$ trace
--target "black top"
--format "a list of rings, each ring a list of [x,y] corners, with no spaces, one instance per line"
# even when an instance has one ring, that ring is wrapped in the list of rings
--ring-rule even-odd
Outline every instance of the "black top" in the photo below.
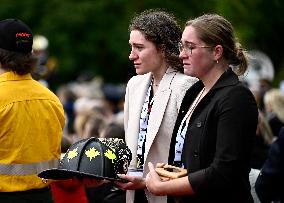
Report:
[[[281,128],[284,127],[284,123],[280,120],[274,112],[270,113],[268,115],[268,122],[270,126],[273,133],[273,135],[277,137],[279,134]]]
[[[182,196],[179,202],[192,202],[190,203],[204,202],[249,203],[253,202],[250,192],[250,187],[249,178],[251,153],[258,120],[258,111],[256,102],[252,93],[239,82],[237,75],[230,69],[228,69],[199,103],[196,107],[191,117],[185,139],[182,156],[182,160],[185,167],[188,171],[188,179],[193,189],[196,194],[192,196]],[[192,86],[187,92],[183,100],[173,133],[169,159],[169,163],[173,163],[175,142],[175,137],[182,119],[185,115],[190,105],[204,86],[201,80]]]
[[[263,166],[259,175],[256,181],[255,186],[256,192],[261,202],[266,203],[273,201],[279,201],[282,203],[284,203],[284,189],[283,185],[284,179],[284,127],[282,127],[278,137],[276,141],[272,144],[269,153],[268,158]]]

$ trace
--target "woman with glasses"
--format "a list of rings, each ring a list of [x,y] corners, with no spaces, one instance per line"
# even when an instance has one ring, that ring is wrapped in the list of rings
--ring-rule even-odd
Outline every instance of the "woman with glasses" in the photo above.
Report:
[[[257,106],[253,94],[239,81],[238,76],[244,73],[247,67],[247,61],[244,51],[236,41],[231,23],[221,16],[214,14],[206,14],[187,22],[179,44],[180,56],[183,62],[184,74],[201,79],[188,90],[182,102],[175,126],[172,138],[169,163],[176,166],[187,169],[187,175],[179,178],[162,181],[156,172],[152,163],[148,164],[150,171],[146,178],[146,184],[149,191],[156,195],[168,195],[170,202],[174,200],[181,202],[199,203],[209,202],[252,203],[253,201],[250,191],[249,175],[250,169],[250,158],[257,125],[258,113]],[[157,167],[163,167],[160,163]]]
[[[161,203],[166,202],[166,196],[162,197],[155,196],[147,192],[145,182],[145,177],[148,172],[147,162],[151,162],[155,163],[162,162],[167,162],[172,134],[175,122],[181,102],[186,91],[198,79],[184,75],[181,61],[178,56],[179,53],[178,46],[182,33],[173,16],[163,11],[151,10],[147,10],[138,15],[133,18],[129,26],[129,43],[131,49],[129,59],[133,62],[137,75],[130,79],[127,85],[126,91],[124,113],[126,142],[132,152],[132,161],[129,167],[129,174],[119,176],[129,182],[127,183],[116,183],[121,188],[127,190],[127,203],[136,202],[154,202]]]

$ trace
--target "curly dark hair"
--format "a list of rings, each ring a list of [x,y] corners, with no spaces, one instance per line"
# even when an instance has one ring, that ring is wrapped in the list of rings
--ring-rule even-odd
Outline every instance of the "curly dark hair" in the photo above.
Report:
[[[0,48],[0,61],[2,69],[3,69],[7,71],[12,71],[19,75],[24,75],[32,72],[36,66],[37,62],[37,57],[31,53],[22,53],[5,50]]]
[[[177,69],[179,71],[183,72],[183,67],[180,59],[179,58],[179,54],[178,43],[181,38],[182,32],[180,27],[172,14],[166,12],[158,9],[151,9],[143,12],[135,16],[132,20],[129,26],[129,33],[134,30],[138,30],[143,33],[146,39],[154,43],[157,49],[164,51],[166,60],[169,65],[173,68]]]

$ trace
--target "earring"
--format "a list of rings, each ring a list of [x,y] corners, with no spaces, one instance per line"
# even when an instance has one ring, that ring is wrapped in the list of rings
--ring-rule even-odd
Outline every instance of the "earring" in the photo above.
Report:
[[[216,61],[217,65],[219,62],[217,59]]]

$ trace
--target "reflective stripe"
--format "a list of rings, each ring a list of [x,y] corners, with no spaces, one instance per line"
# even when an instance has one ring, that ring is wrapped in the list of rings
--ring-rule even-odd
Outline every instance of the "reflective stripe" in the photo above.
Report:
[[[57,168],[58,166],[59,160],[50,160],[52,161],[41,162],[22,164],[0,164],[0,174],[5,175],[30,175],[37,174],[44,170],[52,168]]]

